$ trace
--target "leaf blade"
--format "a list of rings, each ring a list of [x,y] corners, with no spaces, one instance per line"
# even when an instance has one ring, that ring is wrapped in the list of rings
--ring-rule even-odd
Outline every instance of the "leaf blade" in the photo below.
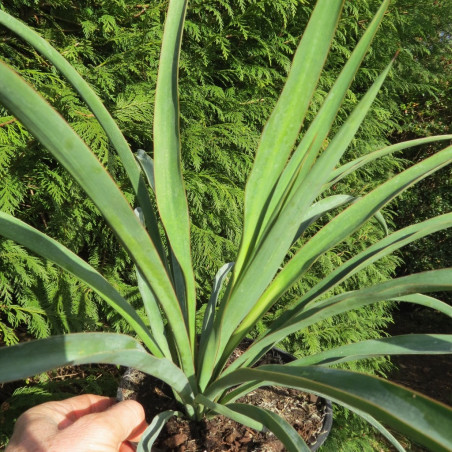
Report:
[[[166,358],[171,359],[171,354],[165,334],[164,322],[160,310],[156,297],[139,268],[135,267],[135,273],[136,273],[138,289],[141,295],[142,302],[148,319],[153,336],[163,354]],[[134,211],[140,222],[144,225],[145,218],[142,214],[141,208],[136,208]]]
[[[249,381],[257,381],[292,387],[302,390],[315,393],[338,403],[345,404],[359,413],[364,411],[377,420],[385,423],[431,449],[446,452],[452,448],[452,438],[450,434],[450,419],[452,415],[452,409],[429,398],[377,377],[365,375],[343,370],[314,366],[291,367],[278,365],[270,365],[252,369],[240,369],[214,383],[210,389],[209,396],[235,385]]]
[[[330,129],[346,95],[348,89],[376,33],[390,2],[385,0],[382,4],[353,51],[323,103],[310,126],[287,165],[279,180],[273,196],[266,213],[267,221],[276,216],[283,204],[280,200],[292,190],[296,191],[300,182],[296,182],[293,188],[291,181],[300,181],[304,179],[309,171],[329,134]]]
[[[187,378],[181,370],[170,361],[165,358],[157,358],[146,352],[139,342],[128,336],[115,333],[75,333],[22,343],[12,346],[0,348],[0,362],[9,364],[0,366],[0,381],[6,382],[21,379],[59,367],[66,365],[97,363],[106,363],[133,367],[146,373],[153,375],[170,385],[181,397],[185,403],[192,403],[194,396]],[[34,359],[37,355],[41,359]]]
[[[260,422],[280,440],[289,452],[308,452],[311,450],[306,443],[294,428],[285,419],[270,411],[256,406],[239,403],[226,405],[233,410],[244,414]]]
[[[179,123],[178,78],[178,67],[183,27],[187,4],[187,0],[170,2],[165,23],[156,88],[154,115],[154,174],[156,198],[162,222],[166,231],[169,242],[176,261],[182,272],[185,286],[185,298],[179,300],[189,334],[190,343],[193,348],[195,341],[195,321],[196,307],[195,282],[190,249],[190,222],[188,210],[188,206],[182,174]]]
[[[237,412],[229,407],[217,403],[204,396],[202,393],[198,393],[195,398],[195,402],[196,402],[217,413],[230,418],[242,424],[259,431],[264,431],[265,429],[264,425],[260,422],[250,417]]]
[[[182,315],[169,276],[151,239],[135,215],[121,191],[91,151],[60,115],[37,93],[11,69],[0,61],[0,100],[30,131],[53,155],[68,171],[81,186],[99,209],[106,220],[129,253],[131,257],[155,292],[167,316],[169,322],[174,325],[174,333],[178,338],[177,343],[181,350],[182,365],[190,375],[194,373],[192,354],[186,331],[178,326]],[[115,209],[110,208],[114,205]]]
[[[354,232],[381,208],[410,186],[437,170],[448,164],[452,161],[452,146],[449,146],[431,157],[409,168],[386,182],[358,200],[340,213],[310,239],[303,247],[285,266],[278,274],[268,287],[258,303],[270,304],[272,300],[276,300],[298,280],[319,256]]]
[[[374,339],[346,345],[295,360],[287,365],[325,365],[329,366],[345,362],[371,358],[382,356],[424,354],[452,354],[452,335],[444,334],[432,335],[434,334],[410,334],[386,338],[378,339]]]
[[[146,327],[135,311],[104,277],[83,260],[58,242],[16,218],[4,212],[0,212],[0,235],[15,241],[20,244],[28,248],[39,255],[53,262],[82,280],[121,315],[132,327],[150,350],[157,356],[162,356],[162,352],[149,333]]]
[[[381,157],[413,147],[438,141],[452,140],[452,135],[437,135],[408,141],[387,146],[379,150],[375,151],[346,163],[340,166],[331,173],[328,182],[324,185],[324,190],[335,184],[358,169],[371,162]]]
[[[168,410],[169,411],[164,411],[155,416],[154,417],[149,425],[143,433],[141,438],[137,447],[137,452],[148,452],[152,450],[152,447],[159,434],[169,419],[175,416],[180,417],[184,414],[178,411]]]
[[[265,126],[257,152],[254,165],[248,180],[245,192],[245,203],[244,226],[242,241],[237,259],[235,274],[240,271],[253,247],[253,242],[260,227],[261,214],[265,206],[295,142],[319,77],[331,43],[343,5],[342,0],[333,3],[326,0],[319,0],[311,16],[295,55],[287,81],[276,106]],[[278,152],[278,158],[273,158],[274,152]],[[305,65],[311,69],[308,71],[304,70]],[[273,165],[268,165],[267,161],[272,161]],[[322,29],[322,33],[318,33],[318,29]]]
[[[223,365],[230,350],[225,351],[229,337],[256,304],[261,303],[260,298],[268,286],[275,288],[286,275],[296,273],[298,269],[293,262],[298,259],[302,261],[301,255],[305,256],[306,244],[303,248],[303,252],[296,255],[272,281],[289,249],[300,222],[297,213],[305,211],[319,195],[323,184],[351,141],[356,131],[359,127],[368,111],[391,67],[392,62],[376,80],[335,136],[328,147],[321,155],[305,178],[294,184],[293,189],[278,217],[268,228],[257,247],[248,266],[244,268],[227,301],[216,324],[216,333],[219,345],[219,368]],[[338,215],[342,215],[360,202],[358,201]],[[315,260],[309,261],[306,254],[306,265],[310,264]],[[379,209],[376,209],[372,212],[373,216]],[[348,230],[344,225],[343,232]],[[334,233],[329,238],[334,238]]]
[[[166,258],[158,229],[156,217],[144,182],[129,146],[121,131],[95,92],[66,59],[44,39],[20,21],[0,10],[0,24],[4,25],[31,45],[54,65],[64,76],[85,101],[100,123],[118,154],[128,175],[146,219],[149,228],[149,232],[163,262]]]
[[[277,343],[290,334],[329,317],[383,300],[393,299],[398,296],[400,301],[410,301],[409,297],[419,292],[432,292],[452,289],[452,268],[420,273],[380,283],[370,287],[337,295],[326,300],[315,304],[304,310],[296,306],[288,310],[282,315],[254,342],[252,346],[231,364],[222,374],[226,374],[240,366],[250,365]],[[436,299],[427,296],[428,300],[418,299],[416,303],[430,307],[452,317],[452,307]]]

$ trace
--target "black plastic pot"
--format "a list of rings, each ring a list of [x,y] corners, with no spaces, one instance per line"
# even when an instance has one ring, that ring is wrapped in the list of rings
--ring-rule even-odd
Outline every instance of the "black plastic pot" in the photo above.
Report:
[[[136,399],[136,394],[146,375],[139,371],[129,368],[124,374],[120,382],[117,393],[117,400],[120,401],[128,399]],[[323,427],[321,431],[318,435],[315,443],[309,445],[310,451],[316,451],[326,440],[332,428],[333,418],[332,402],[319,396],[316,404],[318,409],[324,416],[323,423]],[[265,355],[266,362],[270,362],[283,364],[296,360],[293,356],[284,351],[277,348],[274,348]],[[152,452],[164,452],[153,447]],[[248,339],[244,341],[248,345]]]
[[[322,431],[317,438],[315,444],[309,446],[311,451],[316,451],[326,440],[329,435],[332,428],[333,418],[333,412],[332,403],[329,399],[320,398],[325,403],[324,408],[325,417],[324,418],[323,428]]]

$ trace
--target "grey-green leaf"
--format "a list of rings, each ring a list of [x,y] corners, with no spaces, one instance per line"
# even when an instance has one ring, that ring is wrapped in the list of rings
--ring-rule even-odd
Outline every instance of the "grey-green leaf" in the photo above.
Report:
[[[103,299],[119,313],[132,327],[150,350],[157,356],[163,356],[161,351],[154,339],[149,333],[146,326],[131,306],[114,288],[110,283],[91,266],[71,251],[58,242],[23,222],[4,212],[0,212],[0,235],[15,241],[20,244],[28,248],[39,255],[55,263],[59,266],[77,277],[94,290]]]
[[[365,341],[346,345],[309,356],[298,359],[288,364],[289,366],[306,365],[320,365],[329,366],[345,362],[371,358],[388,355],[441,354],[452,354],[452,335],[442,334],[411,334],[379,339],[372,339]]]
[[[452,448],[452,437],[450,427],[450,420],[452,416],[452,409],[440,403],[414,392],[380,378],[332,368],[316,366],[308,366],[292,367],[280,365],[268,365],[253,369],[239,369],[212,384],[206,396],[210,397],[236,385],[250,381],[263,382],[270,384],[292,387],[317,394],[338,403],[343,403],[358,412],[365,412],[380,422],[386,424],[432,450],[440,452],[449,452]]]
[[[149,425],[143,433],[139,443],[137,447],[137,452],[149,452],[153,450],[152,447],[159,434],[167,422],[170,418],[175,416],[179,417],[183,417],[183,413],[176,411],[168,410],[160,413],[154,417]]]
[[[288,452],[309,452],[310,449],[302,438],[292,425],[287,422],[283,417],[279,416],[271,411],[256,406],[240,403],[233,404],[228,404],[227,407],[239,413],[243,414],[260,422],[280,440]]]
[[[165,262],[165,255],[158,230],[156,217],[147,191],[144,182],[129,146],[118,126],[94,91],[75,69],[57,50],[30,28],[4,11],[0,11],[0,23],[8,28],[34,47],[39,52],[47,58],[66,78],[85,101],[92,111],[103,128],[118,153],[131,182],[139,203],[144,212],[150,235],[156,247],[163,262]]]
[[[0,382],[6,382],[29,377],[61,366],[94,363],[106,363],[131,367],[156,377],[168,384],[177,392],[185,403],[192,403],[194,397],[187,378],[181,370],[170,361],[164,358],[157,358],[146,352],[139,342],[126,335],[111,333],[77,333],[26,342],[12,346],[0,348]]]

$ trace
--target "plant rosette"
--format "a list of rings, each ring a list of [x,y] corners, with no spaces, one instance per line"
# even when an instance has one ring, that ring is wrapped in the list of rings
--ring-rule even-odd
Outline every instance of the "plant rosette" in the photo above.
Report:
[[[265,450],[269,452],[279,452],[283,450],[283,444],[270,432],[257,432],[220,416],[210,420],[205,420],[199,425],[190,424],[187,420],[174,418],[170,419],[158,437],[152,452],[168,450],[192,452],[200,450]],[[333,409],[331,401],[300,391],[288,388],[262,387],[245,396],[240,402],[253,404],[270,410],[285,418],[303,438],[311,452],[315,451],[326,441],[333,424]],[[172,396],[170,388],[157,379],[129,367],[124,374],[118,386],[117,401],[133,399],[139,401],[145,409],[147,422],[151,422],[159,412],[169,410],[179,410],[183,407]],[[294,361],[295,357],[282,350],[274,347],[255,365],[270,364],[284,364]],[[245,351],[252,341],[245,339],[234,352],[235,359]]]
[[[49,260],[80,279],[125,319],[136,335],[132,336],[106,332],[71,334],[0,348],[0,382],[20,379],[68,364],[107,363],[135,368],[166,383],[183,410],[166,410],[154,417],[138,445],[138,451],[150,451],[163,425],[172,417],[184,417],[194,422],[220,414],[257,431],[270,430],[290,452],[310,451],[308,446],[289,423],[272,411],[237,401],[261,386],[289,387],[329,399],[360,415],[390,441],[399,452],[404,450],[387,426],[438,452],[452,450],[451,408],[380,378],[337,368],[338,364],[389,355],[452,353],[452,334],[413,334],[356,342],[302,357],[285,364],[266,364],[254,366],[265,353],[289,336],[326,319],[383,301],[407,302],[427,306],[452,318],[452,307],[428,294],[452,289],[452,268],[414,274],[345,292],[338,286],[371,264],[419,238],[452,226],[452,212],[390,232],[381,210],[407,188],[452,162],[452,145],[389,178],[361,197],[329,192],[341,180],[379,158],[419,145],[452,139],[452,135],[433,136],[387,146],[351,160],[346,153],[394,62],[388,64],[334,134],[330,131],[356,73],[389,6],[389,0],[383,1],[309,125],[304,126],[324,63],[329,54],[344,2],[339,0],[318,0],[302,36],[283,90],[263,130],[245,189],[242,238],[236,259],[217,270],[209,302],[199,312],[190,244],[190,219],[182,171],[179,123],[178,65],[187,1],[170,0],[164,27],[155,96],[152,148],[133,153],[125,137],[94,91],[77,72],[49,43],[20,21],[0,10],[0,24],[21,37],[66,77],[100,123],[118,155],[136,195],[132,207],[113,178],[79,136],[48,102],[5,63],[0,61],[0,103],[64,166],[99,210],[136,267],[138,287],[147,318],[143,320],[111,282],[84,260],[50,237],[7,213],[0,212],[0,234]],[[386,235],[365,249],[350,249],[350,257],[304,293],[298,295],[282,309],[280,301],[306,274],[315,262],[374,218],[381,223]],[[256,339],[242,355],[226,366],[237,345],[252,332]],[[265,330],[254,329],[265,316]],[[197,330],[197,316],[202,316],[202,326]]]

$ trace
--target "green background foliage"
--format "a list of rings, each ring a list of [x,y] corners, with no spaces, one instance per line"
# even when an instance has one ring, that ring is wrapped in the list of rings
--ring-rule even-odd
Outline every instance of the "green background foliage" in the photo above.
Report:
[[[242,216],[243,190],[260,133],[283,85],[294,51],[315,2],[304,0],[191,0],[186,23],[180,70],[181,133],[183,166],[192,223],[192,248],[199,301],[207,301],[214,274],[223,263],[231,261],[239,245]],[[52,43],[95,89],[123,131],[133,150],[144,149],[152,156],[153,100],[166,1],[137,4],[129,0],[50,1],[6,0],[0,7],[26,22]],[[334,132],[397,50],[401,49],[393,70],[345,157],[351,159],[390,142],[426,135],[450,132],[450,23],[452,5],[445,0],[431,3],[397,0],[391,6],[383,25],[347,96],[333,128]],[[65,171],[7,111],[0,107],[0,209],[11,213],[64,244],[101,271],[137,309],[140,304],[133,267],[93,205]],[[0,239],[0,340],[9,345],[18,342],[23,336],[44,337],[52,333],[97,329],[127,331],[126,324],[79,281],[14,243]],[[0,57],[14,68],[52,103],[105,164],[133,203],[132,191],[104,133],[95,118],[61,76],[39,54],[5,30],[0,30]],[[296,355],[308,354],[336,345],[380,336],[391,318],[389,303],[336,317],[286,340],[283,346]],[[306,128],[377,8],[378,0],[347,1],[324,75],[323,73]],[[394,229],[435,215],[451,210],[450,169],[445,169],[420,184],[383,214]],[[294,295],[303,293],[342,262],[383,236],[381,228],[374,220],[316,263],[307,277],[280,302],[288,304]],[[401,273],[445,266],[452,246],[446,231],[408,247]],[[393,156],[378,161],[332,187],[330,192],[360,196],[403,167],[404,161]],[[388,279],[402,263],[399,257],[389,257],[374,264],[335,291],[339,293]],[[381,359],[352,365],[356,370],[385,373],[388,369],[388,360]],[[402,157],[415,161],[436,150],[431,147],[410,152]],[[314,232],[310,229],[293,251]]]

